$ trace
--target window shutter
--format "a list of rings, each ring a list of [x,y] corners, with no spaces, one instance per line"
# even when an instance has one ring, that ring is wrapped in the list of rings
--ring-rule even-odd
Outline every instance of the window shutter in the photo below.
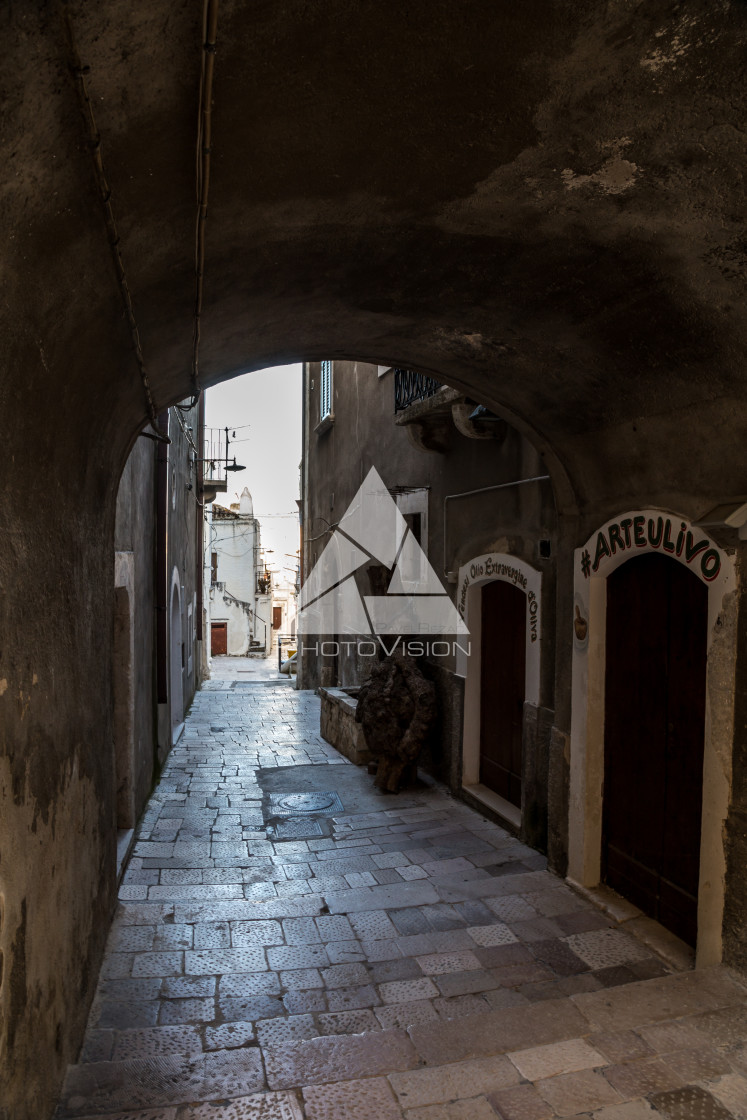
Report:
[[[332,414],[332,361],[321,361],[320,409],[320,419],[323,420]]]

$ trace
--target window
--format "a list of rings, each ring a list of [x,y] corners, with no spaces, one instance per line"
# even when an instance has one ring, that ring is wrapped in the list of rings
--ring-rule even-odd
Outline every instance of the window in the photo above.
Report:
[[[320,420],[324,420],[332,416],[333,410],[333,395],[332,391],[333,387],[332,383],[333,379],[333,365],[332,361],[321,361],[321,368],[320,397]]]
[[[422,512],[404,513],[404,519],[411,531],[418,545],[422,545]]]
[[[419,591],[428,582],[432,575],[427,555],[429,546],[428,529],[428,488],[411,488],[394,494],[396,503],[412,536],[419,547],[404,558],[400,570],[403,589],[410,591]]]

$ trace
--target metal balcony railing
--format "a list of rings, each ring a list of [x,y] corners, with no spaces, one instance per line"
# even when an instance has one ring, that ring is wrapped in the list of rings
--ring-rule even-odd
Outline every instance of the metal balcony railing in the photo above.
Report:
[[[413,404],[424,400],[436,394],[444,386],[435,379],[408,369],[394,367],[395,404],[395,414],[404,410]]]
[[[227,487],[226,462],[227,458],[226,437],[225,430],[220,428],[206,428],[204,439],[204,486],[217,486],[224,491]]]

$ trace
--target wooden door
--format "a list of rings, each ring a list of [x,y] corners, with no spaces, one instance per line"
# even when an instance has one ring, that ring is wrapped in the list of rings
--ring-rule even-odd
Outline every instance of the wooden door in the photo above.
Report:
[[[526,595],[510,583],[496,580],[484,585],[482,591],[480,782],[516,806],[521,806],[522,738],[525,690],[526,628]]]
[[[211,623],[211,652],[212,656],[227,655],[227,623],[222,623]]]
[[[708,596],[706,586],[680,563],[657,554],[646,554],[624,563],[607,580],[605,719],[605,756],[602,868],[604,881],[688,943],[695,945],[700,851],[705,710]]]
[[[272,611],[272,627],[276,630],[280,629],[282,624],[282,606],[273,606]]]

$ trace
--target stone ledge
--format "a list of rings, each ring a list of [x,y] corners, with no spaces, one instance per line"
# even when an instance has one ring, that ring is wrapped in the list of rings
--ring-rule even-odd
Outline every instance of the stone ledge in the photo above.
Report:
[[[357,765],[366,765],[373,758],[367,746],[363,728],[355,719],[357,699],[344,689],[320,687],[318,691],[322,702],[321,706],[320,729],[322,737],[344,756]]]

